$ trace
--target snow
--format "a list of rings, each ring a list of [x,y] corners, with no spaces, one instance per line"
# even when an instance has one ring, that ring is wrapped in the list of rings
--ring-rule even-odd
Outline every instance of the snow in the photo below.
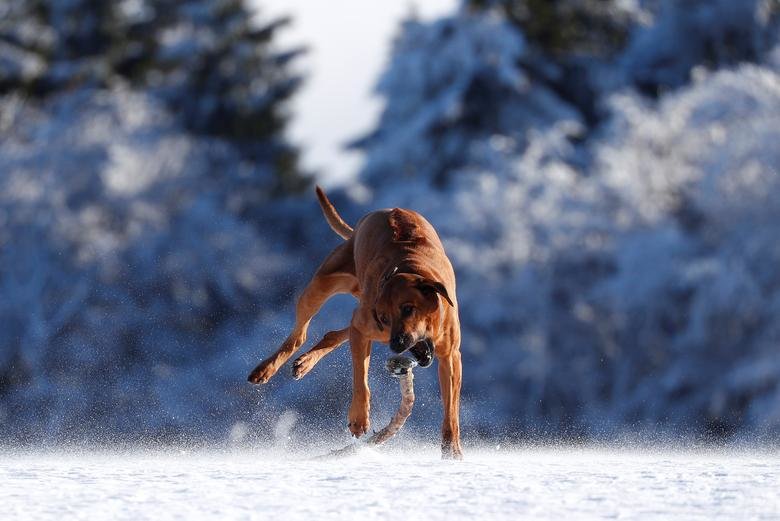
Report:
[[[780,455],[776,452],[696,452],[577,449],[552,449],[472,450],[463,462],[441,461],[433,447],[408,451],[366,449],[354,456],[335,460],[315,460],[310,454],[247,452],[168,452],[96,454],[17,454],[0,457],[0,501],[5,519],[215,519],[429,519],[572,519],[635,518],[650,519],[775,518],[780,515]]]

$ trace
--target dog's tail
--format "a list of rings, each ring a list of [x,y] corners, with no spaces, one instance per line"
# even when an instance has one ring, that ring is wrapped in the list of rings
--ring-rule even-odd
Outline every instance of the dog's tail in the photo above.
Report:
[[[326,219],[331,228],[340,236],[345,239],[349,239],[353,235],[353,230],[340,216],[321,188],[316,185],[316,193],[323,212]]]

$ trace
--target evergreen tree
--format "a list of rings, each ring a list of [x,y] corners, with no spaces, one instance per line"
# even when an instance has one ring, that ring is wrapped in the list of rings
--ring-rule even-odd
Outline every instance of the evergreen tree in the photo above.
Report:
[[[258,26],[244,0],[140,0],[136,2],[105,2],[98,0],[76,0],[65,2],[53,0],[10,0],[2,8],[0,27],[0,93],[18,93],[27,98],[38,99],[82,86],[105,88],[117,83],[128,83],[135,89],[148,89],[163,100],[192,133],[225,138],[239,149],[250,163],[270,165],[276,174],[276,183],[257,189],[267,194],[295,191],[307,186],[307,180],[298,170],[296,149],[284,140],[283,133],[287,120],[286,103],[300,85],[301,77],[291,71],[291,65],[303,49],[277,50],[272,44],[277,31],[288,23],[290,19],[280,19]]]
[[[136,81],[150,85],[184,121],[187,127],[196,133],[224,137],[232,141],[250,158],[273,157],[273,162],[280,176],[280,188],[296,191],[306,185],[296,173],[297,152],[280,138],[287,120],[285,103],[301,84],[301,78],[289,71],[290,64],[303,50],[298,48],[278,53],[271,44],[278,30],[290,22],[286,17],[258,27],[254,25],[244,0],[193,0],[185,3],[153,0],[152,4],[162,25],[152,61]]]
[[[616,0],[467,0],[466,4],[476,11],[496,13],[511,24],[527,41],[529,48],[525,62],[527,70],[542,81],[560,97],[578,109],[585,122],[590,126],[600,123],[605,115],[600,104],[601,91],[612,87],[614,71],[610,64],[623,50],[640,14],[641,10]]]
[[[469,0],[469,4],[478,9],[494,8],[500,11],[504,17],[521,30],[530,44],[550,55],[560,58],[570,54],[582,54],[600,56],[608,56],[621,51],[628,36],[632,21],[632,11],[624,7],[625,3],[618,0]]]
[[[125,35],[123,14],[117,3],[97,0],[76,0],[65,2],[50,0],[10,0],[1,8],[0,37],[4,58],[0,73],[0,93],[18,92],[26,97],[43,98],[57,92],[85,85],[96,87],[107,87],[115,73],[115,63],[122,60],[123,50],[133,48]]]
[[[744,0],[737,2],[730,0],[667,0],[655,3],[650,10],[653,23],[637,28],[632,34],[626,49],[620,60],[628,81],[636,86],[646,95],[657,96],[666,90],[678,88],[690,82],[692,70],[698,66],[713,70],[724,67],[732,67],[743,62],[761,62],[776,44],[780,19],[780,4],[775,0]]]
[[[551,86],[563,97],[578,107],[590,123],[601,119],[597,99],[603,89],[609,91],[625,83],[638,87],[645,95],[656,96],[666,89],[681,87],[689,82],[691,70],[698,65],[713,69],[745,62],[760,62],[777,40],[780,17],[780,3],[776,0],[643,0],[632,4],[617,0],[467,0],[467,4],[476,10],[497,12],[521,31],[529,44],[544,61],[556,63],[563,73],[550,81]],[[611,78],[605,82],[601,75]]]
[[[506,161],[525,147],[531,129],[542,129],[560,120],[579,122],[579,115],[542,82],[528,72],[522,63],[529,51],[521,35],[506,23],[488,15],[463,11],[456,15],[428,23],[411,19],[405,22],[394,45],[390,63],[376,89],[387,101],[376,131],[352,144],[368,154],[363,176],[373,186],[404,183],[410,178],[441,188],[462,174],[487,168],[499,173],[506,171]]]
[[[107,2],[95,0],[12,0],[0,3],[0,216],[0,266],[0,417],[0,437],[26,440],[65,436],[93,437],[98,430],[136,437],[142,433],[158,436],[181,434],[194,426],[193,419],[247,403],[237,392],[236,374],[243,372],[240,349],[256,349],[259,340],[247,337],[247,324],[257,325],[285,305],[304,270],[297,247],[308,230],[294,227],[318,209],[286,195],[307,182],[296,168],[296,150],[284,139],[285,105],[302,80],[291,69],[300,50],[277,50],[273,44],[286,19],[256,25],[246,2],[235,0],[200,1],[142,0]],[[220,422],[197,426],[198,437],[229,428],[233,415]]]

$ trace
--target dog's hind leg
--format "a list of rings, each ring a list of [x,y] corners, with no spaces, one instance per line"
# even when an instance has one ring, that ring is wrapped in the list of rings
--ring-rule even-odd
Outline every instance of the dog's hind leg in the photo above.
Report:
[[[325,356],[346,342],[349,336],[349,327],[326,333],[321,341],[305,354],[296,359],[293,363],[293,376],[296,380],[300,379],[304,376]]]
[[[357,280],[354,274],[354,262],[352,254],[352,241],[347,241],[335,249],[320,267],[310,282],[304,290],[297,303],[295,324],[293,330],[276,353],[262,362],[253,370],[247,379],[252,383],[266,383],[278,370],[301,346],[306,340],[307,331],[312,317],[316,314],[328,298],[339,293],[357,293]]]

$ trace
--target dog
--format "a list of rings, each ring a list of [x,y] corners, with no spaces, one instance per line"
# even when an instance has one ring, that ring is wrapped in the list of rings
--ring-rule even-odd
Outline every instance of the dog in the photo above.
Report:
[[[372,341],[387,343],[394,353],[410,352],[422,366],[429,366],[436,357],[443,408],[442,441],[442,458],[462,459],[459,426],[459,408],[462,374],[460,347],[461,338],[454,270],[432,225],[417,212],[400,208],[386,209],[368,213],[357,224],[354,230],[342,219],[319,185],[316,193],[326,220],[332,229],[345,240],[327,256],[297,301],[295,323],[291,333],[276,352],[257,366],[248,377],[249,383],[265,384],[305,342],[310,321],[327,299],[336,294],[348,293],[357,298],[358,303],[348,327],[327,333],[312,349],[295,360],[292,367],[294,379],[301,379],[326,355],[349,340],[351,348],[353,376],[353,393],[348,415],[348,427],[353,436],[359,437],[369,431],[370,393],[367,376]]]

